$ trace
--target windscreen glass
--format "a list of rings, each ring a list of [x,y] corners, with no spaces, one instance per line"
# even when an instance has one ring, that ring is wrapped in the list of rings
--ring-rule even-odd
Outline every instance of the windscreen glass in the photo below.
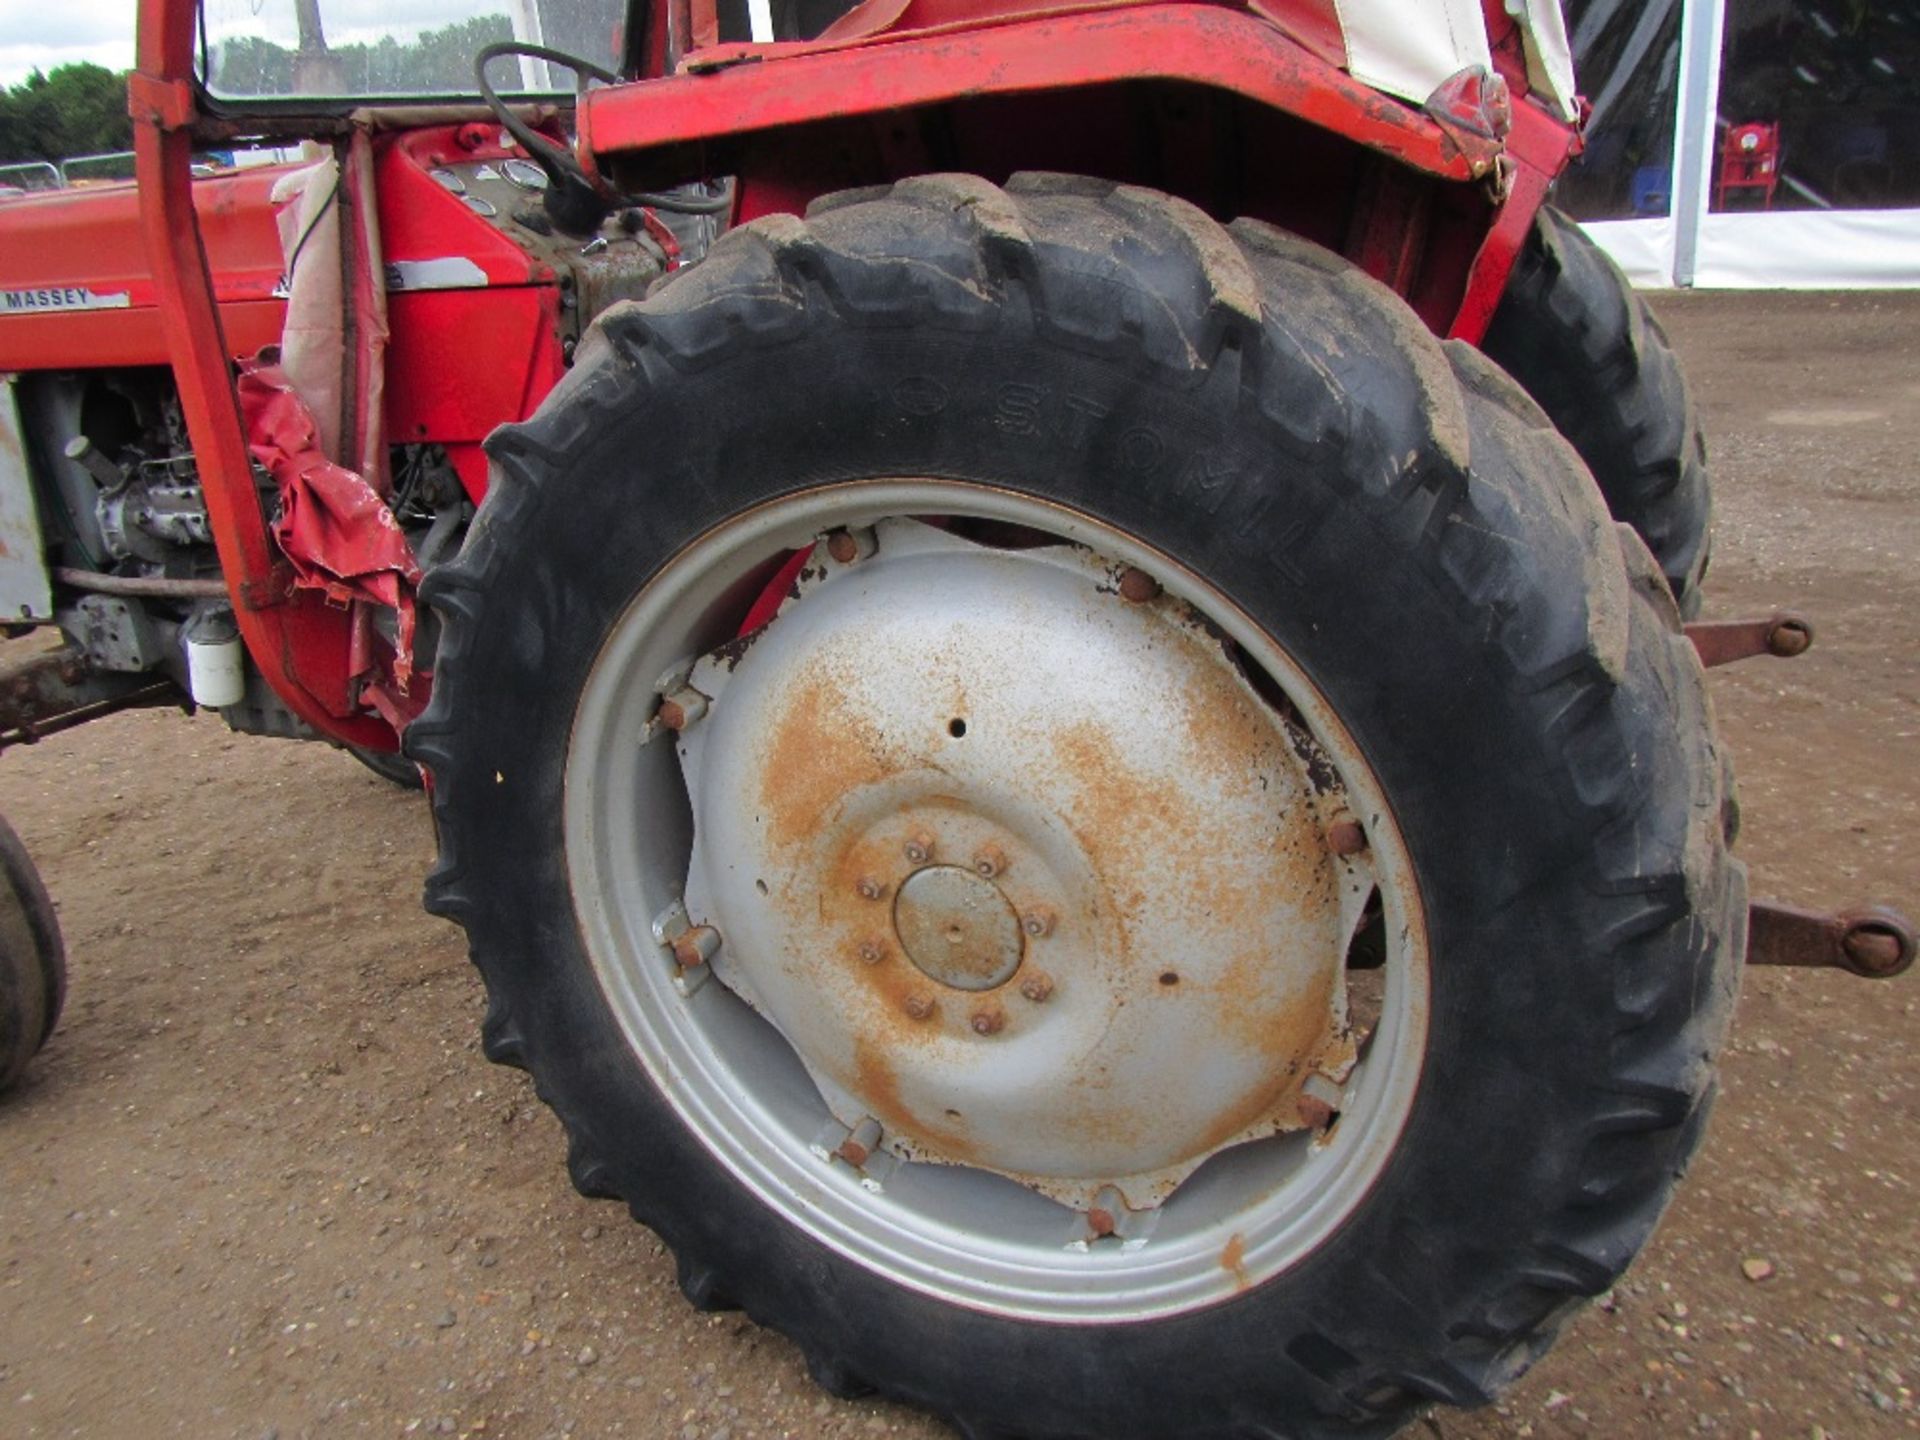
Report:
[[[513,39],[548,46],[616,71],[620,68],[625,0],[203,0],[201,74],[211,94],[232,99],[360,98],[397,99],[471,96],[477,93],[473,61],[483,46]],[[555,93],[573,89],[571,72],[536,60],[502,57],[490,63],[488,77],[502,92]]]

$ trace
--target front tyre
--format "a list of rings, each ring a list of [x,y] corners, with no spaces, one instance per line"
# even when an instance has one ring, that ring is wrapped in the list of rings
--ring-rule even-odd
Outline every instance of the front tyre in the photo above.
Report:
[[[1573,1304],[1608,1287],[1647,1236],[1700,1133],[1737,967],[1744,881],[1726,852],[1727,796],[1700,673],[1645,549],[1606,518],[1577,459],[1510,381],[1466,347],[1439,345],[1392,295],[1330,255],[1257,224],[1222,229],[1177,200],[1043,175],[996,189],[970,177],[927,177],[747,225],[646,301],[608,312],[539,416],[492,442],[497,477],[461,557],[428,581],[445,626],[432,703],[407,745],[432,770],[441,848],[427,903],[465,926],[489,988],[488,1055],[530,1069],[570,1130],[575,1184],[625,1202],[672,1246],[695,1304],[734,1304],[793,1337],[836,1393],[873,1387],[939,1412],[972,1436],[1127,1437],[1386,1434],[1427,1402],[1480,1403],[1537,1356]]]
[[[369,771],[398,788],[418,791],[424,787],[418,765],[399,752],[388,752],[351,744],[341,747]]]
[[[1659,320],[1612,260],[1568,215],[1546,206],[1539,213],[1482,345],[1487,354],[1525,388],[1587,463],[1615,519],[1634,528],[1652,552],[1685,616],[1697,614],[1711,546],[1711,490],[1704,435],[1685,375]]]
[[[30,855],[9,824],[0,819],[0,1093],[18,1082],[28,1063],[52,1035],[64,1003],[66,984],[64,947],[55,910]]]

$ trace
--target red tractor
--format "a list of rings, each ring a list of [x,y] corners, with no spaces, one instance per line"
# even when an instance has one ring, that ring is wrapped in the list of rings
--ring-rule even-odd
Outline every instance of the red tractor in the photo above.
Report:
[[[0,201],[0,604],[10,622],[65,635],[0,682],[0,740],[20,740],[129,704],[198,703],[244,731],[328,739],[429,788],[441,845],[425,903],[463,926],[490,993],[485,1052],[527,1070],[568,1127],[578,1188],[622,1201],[676,1251],[686,1296],[783,1330],[834,1394],[875,1389],[934,1410],[971,1437],[1382,1436],[1428,1405],[1486,1402],[1631,1261],[1699,1140],[1743,962],[1830,964],[1885,976],[1914,956],[1900,917],[1751,908],[1701,664],[1806,648],[1796,618],[1689,627],[1708,553],[1705,455],[1675,357],[1616,269],[1543,199],[1581,137],[1564,26],[1552,3],[1110,0],[524,0],[449,6],[443,29],[383,32],[306,0],[143,0],[131,95],[139,183]],[[13,1078],[53,1025],[63,970],[45,898],[17,846],[0,852],[0,1080]]]

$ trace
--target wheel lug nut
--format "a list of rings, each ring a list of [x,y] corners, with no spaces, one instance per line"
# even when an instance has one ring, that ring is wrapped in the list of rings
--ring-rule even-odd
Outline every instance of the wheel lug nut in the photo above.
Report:
[[[864,963],[870,965],[878,964],[886,956],[886,948],[882,943],[874,940],[866,940],[859,945],[858,952],[860,960]]]
[[[1143,603],[1153,599],[1161,593],[1161,586],[1154,578],[1136,567],[1127,567],[1119,577],[1118,588],[1122,598],[1132,603]]]
[[[925,1020],[931,1017],[935,1008],[935,1003],[932,997],[924,993],[916,992],[907,996],[904,1002],[904,1010],[910,1018],[917,1020]]]
[[[909,862],[918,865],[924,864],[931,858],[934,848],[934,842],[931,836],[924,833],[917,833],[905,843],[904,854]]]
[[[705,715],[709,698],[688,686],[682,686],[664,698],[657,712],[658,723],[676,732],[682,731]]]
[[[874,532],[870,529],[856,530],[838,529],[828,533],[825,539],[825,547],[830,558],[841,565],[850,565],[874,553],[876,547]]]
[[[1359,821],[1349,817],[1335,821],[1326,831],[1326,842],[1330,851],[1336,856],[1349,857],[1360,853],[1368,848],[1369,842],[1365,832]]]
[[[864,1117],[833,1152],[839,1158],[855,1169],[863,1168],[879,1145],[882,1134],[881,1126],[870,1117]]]
[[[991,1035],[999,1032],[1005,1026],[1005,1013],[997,1007],[983,1007],[973,1012],[970,1021],[971,1029],[978,1035]]]
[[[987,846],[976,853],[973,864],[976,872],[983,877],[991,879],[1006,870],[1008,862],[1004,851],[996,846]]]
[[[1021,923],[1023,929],[1028,936],[1037,938],[1044,937],[1051,933],[1056,923],[1056,917],[1052,911],[1044,908],[1036,908],[1023,915]]]
[[[721,937],[718,931],[706,924],[685,929],[671,940],[671,947],[677,963],[684,969],[692,969],[708,962],[720,947]]]
[[[1020,987],[1020,992],[1024,998],[1033,1003],[1043,1003],[1050,998],[1054,988],[1051,979],[1043,974],[1036,973],[1023,980]]]
[[[1302,1122],[1309,1129],[1324,1130],[1332,1124],[1344,1099],[1343,1087],[1323,1074],[1316,1071],[1307,1077],[1297,1101],[1297,1111]]]
[[[887,887],[884,881],[870,876],[862,876],[856,883],[855,889],[861,898],[871,901],[878,901],[886,895]]]

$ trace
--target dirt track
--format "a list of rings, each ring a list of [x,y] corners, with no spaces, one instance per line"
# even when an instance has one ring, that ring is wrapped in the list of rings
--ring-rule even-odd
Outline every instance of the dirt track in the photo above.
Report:
[[[123,715],[3,757],[0,803],[36,856],[60,906],[74,972],[68,1017],[20,1091],[0,1103],[0,1436],[622,1435],[694,1440],[947,1433],[927,1418],[886,1404],[833,1402],[811,1388],[792,1346],[735,1316],[700,1317],[683,1304],[660,1246],[615,1208],[578,1199],[564,1179],[560,1132],[520,1075],[484,1064],[475,1043],[482,998],[455,932],[418,909],[432,837],[423,805],[328,749],[231,736],[212,716]],[[1456,1440],[1530,1436],[1864,1437],[1920,1434],[1920,973],[1883,987],[1818,972],[1750,974],[1710,1142],[1679,1202],[1636,1268],[1495,1411],[1437,1415],[1426,1431]],[[1875,897],[1920,904],[1911,834],[1920,806],[1920,296],[1680,297],[1660,306],[1695,378],[1714,440],[1720,519],[1708,613],[1737,614],[1786,603],[1817,617],[1820,643],[1804,660],[1751,662],[1715,676],[1721,719],[1740,766],[1755,892],[1808,903]],[[1771,1278],[1747,1279],[1742,1261],[1765,1261]]]

